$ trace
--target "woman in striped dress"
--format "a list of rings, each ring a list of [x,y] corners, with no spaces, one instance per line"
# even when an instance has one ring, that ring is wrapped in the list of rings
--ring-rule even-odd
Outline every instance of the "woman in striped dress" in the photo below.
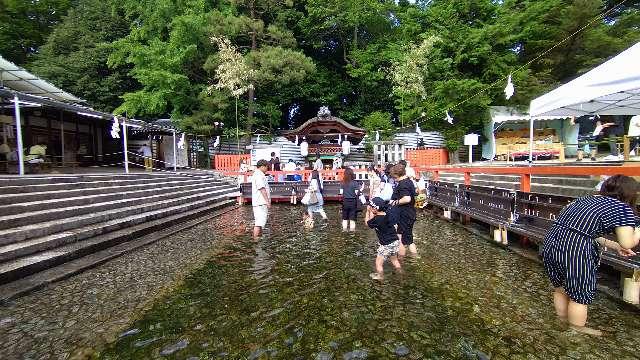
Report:
[[[600,331],[586,327],[587,313],[587,305],[593,302],[596,291],[596,273],[600,260],[600,247],[614,249],[623,257],[636,255],[631,249],[637,245],[640,238],[640,232],[635,229],[636,223],[635,207],[638,191],[638,183],[628,176],[615,175],[605,181],[598,195],[582,197],[569,204],[562,210],[545,236],[541,254],[546,272],[554,287],[553,297],[556,313],[563,320],[568,321],[571,327],[578,331],[594,335],[601,335]],[[603,239],[601,235],[615,233],[618,242]]]

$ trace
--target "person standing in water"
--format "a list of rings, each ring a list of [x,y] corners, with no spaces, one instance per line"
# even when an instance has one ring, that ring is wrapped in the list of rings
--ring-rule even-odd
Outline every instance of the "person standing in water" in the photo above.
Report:
[[[323,220],[327,220],[327,215],[323,208],[323,199],[322,190],[323,192],[322,183],[320,180],[319,172],[317,170],[313,170],[312,173],[308,191],[316,193],[317,203],[308,205],[307,208],[308,217],[313,218],[313,213],[319,213],[323,219]]]
[[[384,278],[383,269],[384,262],[388,259],[398,272],[402,269],[397,257],[400,246],[400,242],[397,237],[395,228],[389,217],[385,212],[387,208],[387,202],[377,196],[369,202],[365,219],[368,226],[376,231],[379,243],[375,264],[376,272],[371,274],[370,277],[375,280],[381,280]]]
[[[343,231],[355,231],[357,215],[357,204],[360,186],[355,180],[355,174],[351,168],[347,167],[344,172],[342,181],[341,192],[343,196],[342,213],[342,225]]]
[[[403,257],[406,253],[406,246],[411,254],[417,257],[417,249],[413,239],[413,227],[416,220],[416,213],[415,204],[416,190],[412,180],[407,177],[405,167],[401,164],[397,164],[391,168],[390,174],[397,184],[394,190],[390,203],[391,209],[391,217],[394,224],[397,225],[397,233],[401,241],[401,245],[399,251],[399,255]]]
[[[263,229],[266,225],[268,217],[268,212],[271,206],[271,200],[269,186],[265,175],[270,163],[263,159],[258,161],[251,180],[252,186],[252,205],[255,224],[254,223],[253,234],[254,238],[258,238],[261,234]]]
[[[600,261],[601,253],[598,246],[615,250],[623,257],[636,255],[631,249],[637,245],[640,237],[635,210],[639,184],[628,176],[616,175],[607,179],[603,184],[598,194],[579,198],[564,208],[545,235],[541,254],[546,272],[554,288],[553,299],[556,314],[562,321],[568,321],[569,325],[577,331],[597,336],[602,335],[600,331],[586,327],[588,305],[593,302],[596,292],[596,274]],[[602,235],[616,233],[617,242],[604,239]]]

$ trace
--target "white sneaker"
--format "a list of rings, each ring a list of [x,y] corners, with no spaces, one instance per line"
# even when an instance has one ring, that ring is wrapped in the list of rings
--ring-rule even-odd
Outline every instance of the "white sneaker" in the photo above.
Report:
[[[618,156],[614,155],[609,155],[607,156],[603,158],[602,157],[602,161],[617,161],[619,160]]]

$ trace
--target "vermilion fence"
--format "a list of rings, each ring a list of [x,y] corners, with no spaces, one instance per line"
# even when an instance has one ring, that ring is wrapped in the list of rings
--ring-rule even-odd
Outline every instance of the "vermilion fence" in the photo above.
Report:
[[[433,166],[415,166],[416,173],[432,173],[432,179],[438,181],[440,172],[451,173],[463,173],[466,186],[471,184],[471,174],[476,173],[510,175],[520,175],[520,191],[527,192],[531,192],[531,175],[538,175],[614,175],[618,174],[636,177],[640,177],[640,166],[636,165],[626,166],[555,166],[513,166],[477,167],[473,166],[465,167]],[[268,172],[278,181],[285,179],[287,175],[292,175],[296,174],[301,175],[303,181],[308,181],[311,174],[310,170],[302,171],[290,171]],[[327,170],[321,172],[323,180],[340,180],[345,170]],[[242,173],[235,171],[226,171],[224,175],[233,176],[239,176],[240,182],[248,182],[251,172]],[[367,171],[363,169],[355,169],[356,179],[365,180]]]
[[[222,171],[238,171],[240,168],[240,162],[244,159],[247,164],[250,164],[251,158],[251,154],[244,154],[240,155],[214,155],[214,169]]]
[[[446,165],[448,162],[448,151],[445,149],[421,149],[417,150],[405,150],[405,158],[409,163],[413,167],[420,167],[431,166]]]

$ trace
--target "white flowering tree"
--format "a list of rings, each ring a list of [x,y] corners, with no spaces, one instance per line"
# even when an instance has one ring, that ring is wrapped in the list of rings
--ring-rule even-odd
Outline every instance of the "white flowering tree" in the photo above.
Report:
[[[226,89],[234,96],[235,102],[236,139],[239,152],[239,133],[238,110],[238,98],[253,87],[252,80],[256,72],[250,68],[245,61],[244,57],[239,53],[237,49],[226,37],[221,36],[219,37],[215,36],[211,38],[212,43],[218,46],[219,52],[218,51],[219,64],[215,71],[215,83],[209,87],[209,92],[212,92],[214,88],[219,90]]]
[[[404,126],[403,115],[405,111],[405,99],[423,99],[426,97],[425,80],[425,73],[427,69],[428,60],[428,56],[434,45],[440,39],[435,36],[430,36],[422,41],[419,45],[411,45],[405,55],[401,58],[393,62],[390,75],[393,86],[393,94],[400,98],[400,117],[401,125]]]

